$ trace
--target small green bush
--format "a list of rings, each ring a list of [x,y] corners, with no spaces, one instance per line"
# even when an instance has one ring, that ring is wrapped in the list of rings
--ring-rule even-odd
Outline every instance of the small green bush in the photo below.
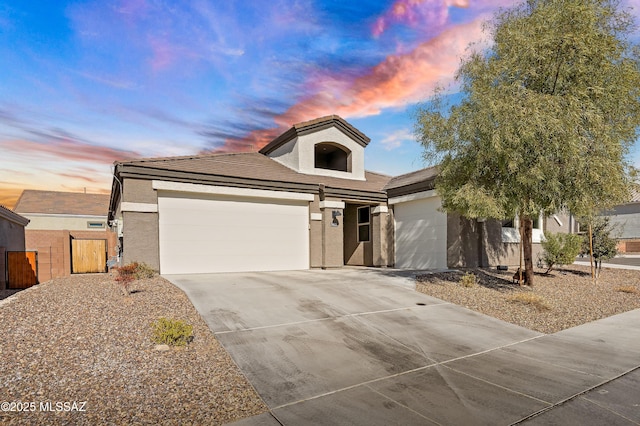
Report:
[[[173,320],[162,317],[160,318],[152,324],[153,334],[153,342],[160,344],[166,344],[172,346],[185,346],[192,340],[193,334],[193,329],[192,325],[188,324],[181,320]]]
[[[545,238],[541,243],[544,251],[542,254],[542,260],[547,266],[546,274],[550,272],[554,266],[572,264],[580,252],[583,238],[582,235],[561,233],[553,234],[555,233],[545,233]]]
[[[459,283],[464,287],[468,288],[473,287],[477,284],[477,278],[474,273],[468,272],[463,275],[460,279]]]

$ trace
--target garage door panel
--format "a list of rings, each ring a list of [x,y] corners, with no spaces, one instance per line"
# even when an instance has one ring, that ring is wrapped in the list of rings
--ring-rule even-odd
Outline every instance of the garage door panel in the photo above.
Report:
[[[403,268],[433,269],[447,267],[447,248],[446,244],[447,230],[447,221],[446,214],[439,211],[441,204],[438,196],[424,199],[415,200],[394,205],[395,229],[396,267]]]
[[[180,194],[171,195],[163,194],[158,199],[159,212],[161,272],[165,274],[302,269],[309,268],[308,202],[257,199],[245,197],[187,196]]]

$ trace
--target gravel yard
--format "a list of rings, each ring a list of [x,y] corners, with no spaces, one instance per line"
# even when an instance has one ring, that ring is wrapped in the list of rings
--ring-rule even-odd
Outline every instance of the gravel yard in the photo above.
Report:
[[[417,290],[428,295],[444,300],[523,327],[545,333],[551,333],[613,315],[640,308],[640,271],[604,268],[597,284],[592,284],[589,267],[574,265],[553,271],[548,275],[536,273],[533,287],[521,286],[512,283],[512,277],[515,271],[500,271],[484,269],[467,269],[455,272],[428,274],[418,277]],[[480,282],[472,287],[464,287],[459,282],[464,273],[473,272]]]
[[[183,292],[159,277],[137,281],[132,284],[133,294],[124,296],[111,275],[97,274],[59,278],[19,293],[0,301],[0,321],[3,331],[0,335],[0,401],[34,403],[34,412],[0,411],[0,423],[7,424],[221,424],[266,411],[266,407],[226,352],[219,344]],[[185,320],[194,326],[194,340],[185,348],[173,348],[167,351],[158,351],[151,339],[151,323],[161,317]],[[77,407],[87,411],[55,411],[57,402],[78,402]],[[0,292],[0,299],[10,292]]]

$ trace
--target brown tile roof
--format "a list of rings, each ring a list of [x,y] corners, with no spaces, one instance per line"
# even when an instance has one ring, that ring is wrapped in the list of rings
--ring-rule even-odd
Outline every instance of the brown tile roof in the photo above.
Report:
[[[405,174],[391,178],[387,185],[385,186],[385,190],[398,188],[406,186],[412,185],[434,179],[438,175],[439,171],[437,166],[427,168]]]
[[[106,194],[92,194],[65,192],[30,190],[25,190],[17,201],[14,211],[25,214],[27,213],[52,214],[86,215],[93,216],[106,216],[108,212],[110,195]]]
[[[329,187],[365,191],[381,192],[391,177],[384,175],[366,171],[364,181],[306,174],[299,173],[260,153],[246,153],[209,154],[193,156],[134,160],[118,163],[117,166],[135,166],[160,171],[171,171],[232,178],[239,178],[260,181],[270,181],[277,185],[278,182],[308,184],[316,185],[322,183]]]

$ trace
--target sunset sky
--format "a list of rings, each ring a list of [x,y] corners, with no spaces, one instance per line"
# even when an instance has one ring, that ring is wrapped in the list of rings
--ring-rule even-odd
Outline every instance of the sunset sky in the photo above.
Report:
[[[131,158],[194,154],[207,151],[256,151],[293,124],[329,114],[340,115],[372,139],[365,157],[367,170],[395,175],[423,168],[421,149],[412,135],[416,104],[429,98],[435,86],[449,84],[469,43],[486,46],[481,25],[501,7],[512,7],[518,0],[436,0],[352,1],[317,0],[223,1],[108,0],[82,1],[0,0],[0,203],[11,208],[23,189],[106,192],[110,189],[112,162]],[[640,0],[625,0],[623,4],[640,10]]]

